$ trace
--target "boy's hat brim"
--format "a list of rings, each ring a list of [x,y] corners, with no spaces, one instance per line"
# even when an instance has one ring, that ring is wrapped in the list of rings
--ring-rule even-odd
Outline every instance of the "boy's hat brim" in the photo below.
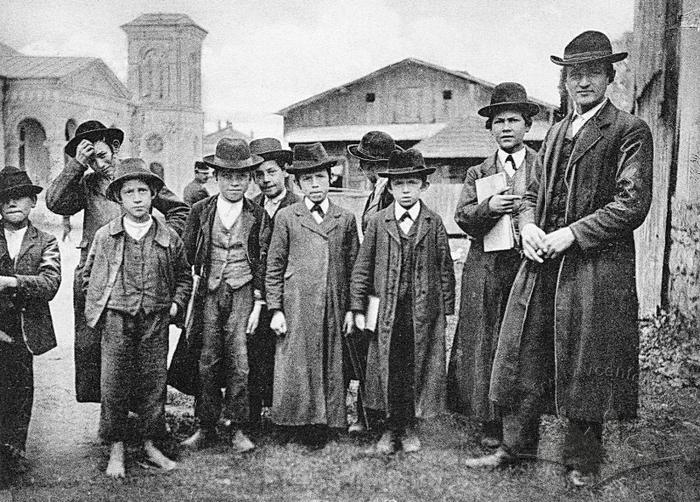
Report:
[[[129,158],[122,160],[115,171],[115,178],[108,186],[106,190],[106,197],[115,202],[120,202],[117,196],[124,182],[129,180],[138,179],[144,181],[156,194],[165,186],[164,181],[158,176],[150,171],[146,166],[144,161],[138,158]]]
[[[411,168],[401,169],[397,169],[390,171],[392,172],[386,171],[376,172],[377,176],[386,178],[409,177],[414,176],[429,175],[435,172],[436,168],[435,167],[426,167],[415,169]]]
[[[80,124],[76,130],[75,136],[64,146],[64,151],[67,156],[74,158],[76,154],[77,147],[82,140],[86,139],[93,143],[104,139],[107,144],[114,150],[118,149],[124,141],[124,133],[121,129],[107,127],[99,121],[92,120]]]
[[[11,199],[15,199],[28,196],[34,196],[40,193],[44,188],[36,185],[29,184],[27,185],[19,185],[9,188],[0,191],[0,201],[6,201]]]
[[[7,166],[0,171],[0,200],[5,201],[9,199],[35,195],[39,193],[44,189],[40,186],[34,185],[26,171],[17,168],[13,166]]]

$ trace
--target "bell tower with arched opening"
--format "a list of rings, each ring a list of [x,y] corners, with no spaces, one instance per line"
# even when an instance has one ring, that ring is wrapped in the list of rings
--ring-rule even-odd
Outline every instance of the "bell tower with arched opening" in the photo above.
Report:
[[[147,165],[158,164],[162,166],[167,185],[179,195],[192,176],[194,161],[202,158],[203,113],[201,103],[201,52],[202,42],[207,33],[185,14],[152,13],[145,14],[122,26],[128,37],[128,85],[135,108],[131,125],[131,140],[134,155],[142,158]]]

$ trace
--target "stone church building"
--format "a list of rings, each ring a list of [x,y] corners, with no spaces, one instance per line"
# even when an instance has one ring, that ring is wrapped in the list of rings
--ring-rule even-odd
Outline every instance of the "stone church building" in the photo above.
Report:
[[[0,138],[4,139],[0,152],[0,166],[12,165],[25,169],[37,183],[46,186],[64,166],[63,148],[81,122],[94,119],[125,131],[125,139],[119,153],[120,157],[142,157],[151,167],[163,169],[168,186],[179,194],[191,178],[193,162],[202,157],[203,115],[201,103],[201,45],[207,32],[186,15],[157,13],[143,15],[122,26],[128,38],[128,80],[125,86],[101,59],[84,57],[41,57],[27,56],[0,42]]]

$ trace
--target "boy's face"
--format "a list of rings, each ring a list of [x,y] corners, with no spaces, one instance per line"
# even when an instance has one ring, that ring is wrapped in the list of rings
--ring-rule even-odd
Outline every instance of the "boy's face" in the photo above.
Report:
[[[286,171],[279,166],[276,160],[269,160],[264,162],[255,170],[254,175],[255,182],[267,198],[274,198],[281,194],[285,186],[285,181],[288,175]]]
[[[196,180],[200,183],[206,183],[208,180],[209,175],[208,172],[204,171],[195,171],[195,180]]]
[[[359,163],[360,169],[371,183],[374,184],[376,183],[378,178],[377,174],[377,170],[386,163],[373,162],[365,160],[360,159]]]
[[[409,208],[415,204],[420,198],[421,194],[426,190],[429,185],[428,183],[417,177],[408,177],[404,178],[390,178],[388,185],[388,189],[398,204],[405,208]]]
[[[249,186],[251,175],[249,172],[244,172],[229,170],[215,170],[219,191],[223,198],[230,202],[237,202],[242,199]]]
[[[31,209],[36,206],[36,196],[21,196],[4,201],[0,201],[0,213],[3,220],[11,225],[11,226],[22,227],[26,225]]]
[[[97,141],[93,144],[94,148],[94,157],[90,159],[90,167],[96,172],[104,175],[108,177],[112,175],[114,170],[113,161],[114,154],[108,145],[102,141]]]
[[[324,169],[317,171],[305,173],[298,176],[298,185],[306,197],[314,203],[320,203],[326,198],[330,185],[330,180],[328,171]]]
[[[144,181],[137,179],[132,179],[124,182],[122,185],[119,193],[122,207],[126,216],[133,221],[138,222],[144,222],[149,219],[153,196],[149,185]]]
[[[526,123],[521,112],[513,110],[504,110],[493,115],[491,126],[491,133],[501,149],[508,153],[512,153],[519,150],[523,147],[524,136],[531,129]]]

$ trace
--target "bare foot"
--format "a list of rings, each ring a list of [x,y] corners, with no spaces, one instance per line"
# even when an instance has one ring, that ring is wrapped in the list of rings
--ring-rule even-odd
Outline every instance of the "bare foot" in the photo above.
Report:
[[[158,449],[155,446],[151,440],[146,440],[144,443],[144,449],[148,460],[160,468],[165,471],[171,471],[177,467],[177,463],[173,461],[168,458]]]
[[[110,456],[106,472],[107,476],[116,479],[125,478],[124,447],[124,442],[114,442],[110,452]]]

